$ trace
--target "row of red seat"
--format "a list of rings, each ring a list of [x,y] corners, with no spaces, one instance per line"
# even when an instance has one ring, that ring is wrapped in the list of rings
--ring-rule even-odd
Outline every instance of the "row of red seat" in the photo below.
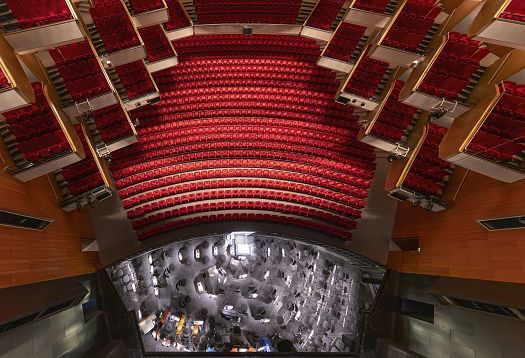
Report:
[[[522,85],[507,81],[502,84],[501,88],[503,93],[495,106],[469,145],[469,150],[473,151],[477,154],[494,161],[512,162],[523,157],[525,149],[525,85]]]
[[[367,40],[364,34],[367,28],[362,26],[355,25],[350,23],[342,22],[327,45],[325,50],[323,56],[339,60],[344,62],[348,62],[352,59],[356,59],[360,54],[358,47],[360,43],[363,43]]]
[[[125,209],[130,209],[137,205],[165,197],[201,190],[235,188],[247,188],[270,189],[304,194],[329,200],[360,209],[364,207],[365,203],[361,198],[367,195],[366,190],[356,187],[352,188],[347,192],[353,195],[340,193],[333,189],[328,189],[308,184],[277,179],[249,178],[242,177],[243,174],[257,174],[257,170],[243,169],[214,169],[180,174],[144,182],[135,186],[121,190],[120,195],[122,199],[122,204]],[[129,194],[137,192],[141,194],[129,197]]]
[[[388,7],[391,2],[391,0],[357,0],[352,4],[352,8],[371,12],[380,14],[384,14],[388,12]]]
[[[354,94],[366,98],[373,98],[378,96],[379,87],[387,72],[389,67],[389,64],[385,62],[370,58],[365,54],[354,70],[350,79],[344,88],[344,92]]]
[[[228,213],[205,215],[196,216],[174,221],[167,222],[161,225],[142,231],[138,233],[138,239],[143,240],[153,236],[168,232],[172,230],[217,223],[234,222],[256,222],[268,224],[279,224],[304,228],[320,232],[345,240],[350,240],[352,237],[352,233],[347,231],[336,228],[332,226],[308,220],[276,214],[258,213]]]
[[[420,91],[453,101],[458,99],[459,94],[466,88],[472,80],[473,76],[480,68],[480,61],[491,52],[488,48],[480,47],[480,42],[468,38],[468,36],[453,32],[451,32],[446,44],[430,68],[427,75],[423,79],[419,87]]]
[[[301,4],[301,0],[295,0],[279,1],[273,0],[269,1],[251,0],[235,1],[237,0],[195,0],[194,3],[198,19],[200,24],[240,23],[244,23],[295,24]]]
[[[81,128],[81,126],[77,124],[75,128],[84,148],[85,158],[78,162],[62,168],[61,173],[66,182],[66,186],[70,195],[75,196],[80,195],[98,187],[103,185],[103,180]]]
[[[32,86],[35,93],[35,103],[29,105],[12,111],[4,112],[3,115],[17,141],[17,147],[24,155],[27,161],[33,162],[47,159],[52,156],[72,150],[66,137],[51,109],[43,92],[42,84],[34,82]]]
[[[306,131],[315,133],[321,136],[328,136],[332,141],[340,143],[347,142],[350,135],[355,134],[355,131],[351,131],[345,128],[340,128],[322,124],[292,120],[285,120],[277,118],[266,118],[262,117],[248,118],[227,117],[225,118],[213,118],[175,121],[166,123],[162,122],[151,125],[140,129],[141,136],[167,131],[182,131],[191,128],[195,129],[203,127],[210,127],[219,128],[225,126],[243,126],[247,125],[256,126],[264,126],[270,130],[289,131],[290,134],[298,135],[299,131]],[[159,112],[156,107],[147,111],[132,111],[132,116],[139,118],[141,122],[147,122],[153,119]]]
[[[363,208],[365,204],[364,200],[367,196],[367,189],[370,185],[370,179],[366,180],[355,176],[353,184],[346,184],[313,175],[274,169],[225,168],[207,169],[184,172],[184,170],[195,169],[192,164],[183,164],[177,174],[173,174],[173,168],[164,168],[151,172],[138,174],[144,181],[127,186],[130,181],[125,178],[116,181],[120,196],[126,209],[144,201],[143,197],[146,192],[158,189],[162,192],[175,193],[179,192],[178,185],[189,185],[189,190],[193,191],[211,186],[211,180],[215,179],[219,185],[226,187],[250,187],[276,189],[303,193],[336,201],[358,208]],[[198,167],[211,166],[211,163],[204,162]],[[167,175],[158,177],[159,173]]]
[[[191,144],[176,144],[180,141],[173,140],[168,144],[173,145],[164,147],[160,144],[145,145],[137,144],[140,151],[148,151],[141,156],[133,156],[133,154],[128,154],[129,158],[120,155],[118,159],[125,159],[127,163],[134,163],[145,159],[150,160],[182,154],[187,151],[192,152],[222,151],[228,148],[239,150],[249,150],[256,149],[260,151],[278,151],[292,155],[292,153],[302,154],[335,161],[339,157],[345,154],[325,149],[316,148],[312,148],[304,144],[275,143],[265,139],[261,144],[257,140],[249,141],[245,139],[242,141],[232,141],[226,138],[221,141],[216,141],[206,142],[206,139],[198,138],[199,143]],[[371,155],[367,155],[355,160],[344,158],[348,165],[352,164],[356,166],[365,166]],[[348,151],[347,155],[358,155],[355,153],[367,153],[366,151],[353,150],[355,151]]]
[[[382,43],[386,46],[401,50],[418,53],[423,52],[422,43],[427,36],[434,25],[436,17],[441,13],[441,8],[436,5],[436,0],[408,0],[392,25]],[[432,39],[427,38],[428,42]]]
[[[256,199],[283,202],[289,204],[295,204],[323,210],[356,219],[361,216],[360,210],[328,200],[302,194],[258,188],[235,189],[229,188],[219,188],[211,186],[204,190],[195,192],[182,191],[177,195],[170,195],[168,191],[162,191],[147,193],[144,196],[147,202],[132,209],[127,211],[128,218],[132,220],[154,213],[157,211],[180,205],[203,201],[221,200],[228,201],[228,199]],[[163,196],[164,193],[168,195]]]
[[[166,30],[169,31],[175,30],[191,26],[190,20],[182,7],[182,6],[178,0],[164,0],[168,8],[169,21],[164,24]]]
[[[435,197],[440,197],[452,171],[452,164],[439,158],[438,147],[447,129],[433,124],[429,124],[427,135],[402,185],[420,194]]]
[[[149,73],[142,60],[136,61],[114,67],[125,90],[126,96],[130,99],[135,98],[157,91]]]
[[[344,4],[346,0],[319,0],[316,5],[314,9],[307,20],[305,24],[306,26],[324,30],[331,30],[331,29],[336,18]]]
[[[174,157],[168,157],[147,162],[143,160],[124,168],[117,168],[112,171],[117,182],[117,186],[121,189],[144,181],[154,179],[164,175],[172,175],[183,172],[219,168],[260,168],[262,175],[264,169],[275,171],[282,171],[291,172],[299,177],[303,174],[324,178],[332,183],[337,182],[354,185],[365,189],[369,187],[374,168],[351,166],[320,158],[314,158],[304,155],[290,153],[287,158],[287,153],[262,153],[255,151],[228,150],[220,152],[189,153]],[[243,154],[247,154],[245,159],[241,159]]]
[[[154,214],[138,219],[132,221],[132,225],[134,229],[138,229],[150,226],[156,223],[192,214],[214,211],[233,210],[255,210],[276,212],[282,214],[294,215],[327,223],[343,229],[351,230],[355,229],[357,222],[353,219],[329,213],[321,210],[290,204],[265,201],[252,200],[248,201],[233,201],[226,200],[217,202],[206,202],[198,204],[179,207]]]
[[[399,94],[404,85],[404,82],[400,80],[396,80],[394,84],[393,89],[384,106],[379,113],[370,133],[375,136],[378,136],[386,139],[393,143],[400,142],[407,133],[407,128],[411,123],[418,109],[399,102]]]
[[[190,215],[197,215],[203,210],[227,210],[224,205],[233,205],[232,210],[268,210],[316,223],[333,222],[327,226],[350,230],[356,226],[353,217],[358,217],[373,174],[373,151],[354,140],[357,129],[353,112],[333,102],[335,75],[328,70],[315,68],[320,48],[313,40],[279,35],[209,35],[189,38],[181,65],[154,74],[161,93],[161,102],[150,107],[133,111],[132,115],[140,120],[139,132],[140,142],[112,153],[111,166],[119,193],[128,209],[136,207],[130,216],[145,215],[142,219],[134,219],[134,228],[156,233],[176,217],[186,216],[194,201],[210,200],[214,202],[196,205]],[[223,50],[229,46],[240,50],[229,54]],[[235,198],[245,196],[247,204],[240,204]],[[303,206],[285,205],[288,201],[301,202]],[[267,84],[260,87],[253,84],[265,80]],[[183,202],[170,196],[182,194]],[[281,128],[280,122],[291,121]],[[343,215],[328,214],[335,210]],[[258,75],[262,67],[265,77]],[[317,134],[312,128],[323,130]],[[180,207],[187,200],[189,206]],[[242,185],[240,190],[231,185]],[[293,58],[302,52],[305,56]],[[232,77],[236,82],[227,84]],[[302,87],[294,86],[297,81]],[[298,194],[291,194],[297,188]]]
[[[500,16],[502,18],[520,22],[525,22],[525,3],[521,0],[511,0]]]
[[[134,14],[138,14],[164,8],[164,4],[162,0],[128,0],[130,6],[133,11]]]
[[[64,84],[69,94],[74,101],[80,101],[90,97],[94,97],[110,91],[110,87],[94,54],[87,40],[75,43],[61,46],[51,49],[49,52],[54,61],[59,72],[64,81]]]
[[[23,29],[27,29],[68,20],[73,18],[72,14],[65,0],[4,0],[7,6],[17,21],[18,26]]]
[[[288,35],[279,35],[279,39],[273,35],[196,35],[172,41],[174,47],[181,60],[191,60],[195,58],[210,57],[245,57],[253,54],[278,55],[284,57],[298,57],[304,60],[316,61],[319,54],[319,46],[314,40],[308,41],[304,41],[296,36]]]
[[[132,130],[122,107],[118,104],[116,104],[93,111],[93,115],[96,127],[99,132],[100,136],[105,143],[108,144],[123,138],[128,137],[133,134]]]
[[[105,48],[109,53],[137,46],[140,46],[140,41],[134,28],[130,18],[123,5],[119,0],[104,0],[95,2],[94,6],[89,9],[90,13],[93,19],[93,22],[104,44]]]
[[[143,27],[138,29],[140,35],[145,47],[147,55],[147,61],[154,62],[175,56],[174,51],[161,26],[162,25],[152,25],[154,26]]]
[[[200,125],[195,121],[191,121],[195,126],[188,125],[190,121],[186,121],[184,126],[177,123],[170,123],[158,126],[147,127],[144,131],[140,130],[141,142],[145,143],[168,139],[175,133],[179,136],[183,138],[195,136],[207,136],[222,133],[237,133],[252,134],[256,135],[261,134],[270,134],[278,136],[288,136],[306,139],[305,138],[326,142],[326,148],[330,148],[333,145],[344,146],[364,148],[357,143],[349,143],[347,138],[341,133],[334,134],[326,133],[312,129],[303,129],[301,126],[296,128],[287,128],[287,126],[279,126],[277,121],[273,125],[263,120],[258,120],[259,123],[249,124],[243,123],[236,125],[222,125],[220,121],[204,122],[207,125]],[[315,127],[321,129],[321,125]],[[246,120],[247,123],[253,122]]]

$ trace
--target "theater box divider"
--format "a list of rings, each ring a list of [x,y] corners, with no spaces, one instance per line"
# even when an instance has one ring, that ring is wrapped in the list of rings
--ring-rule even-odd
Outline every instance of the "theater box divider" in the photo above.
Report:
[[[0,35],[0,69],[4,74],[8,80],[10,87],[4,89],[0,89],[0,112],[4,112],[22,107],[35,101],[35,97],[33,89],[30,82],[21,65],[18,58],[13,49],[5,39]]]
[[[500,17],[512,0],[491,0],[485,2],[483,6],[472,23],[469,30],[469,36],[472,36],[476,39],[484,42],[488,42],[508,47],[520,48],[525,49],[525,23],[505,19]],[[522,0],[513,0],[516,1],[524,1]]]

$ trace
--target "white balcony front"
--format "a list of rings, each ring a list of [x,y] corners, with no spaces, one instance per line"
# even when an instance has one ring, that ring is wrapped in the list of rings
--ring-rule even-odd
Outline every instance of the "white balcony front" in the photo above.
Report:
[[[82,27],[76,18],[71,18],[73,19],[60,22],[32,28],[19,30],[11,32],[4,33],[3,36],[18,54],[26,54],[46,50],[55,47],[83,40],[85,35]]]
[[[375,13],[371,12],[352,8],[347,13],[343,21],[349,23],[361,26],[369,27],[373,27],[379,29],[384,28],[392,17],[388,15]]]
[[[164,8],[155,9],[147,12],[135,14],[132,15],[132,20],[134,24],[137,28],[150,26],[164,23],[169,21],[169,16],[167,7],[162,7]]]

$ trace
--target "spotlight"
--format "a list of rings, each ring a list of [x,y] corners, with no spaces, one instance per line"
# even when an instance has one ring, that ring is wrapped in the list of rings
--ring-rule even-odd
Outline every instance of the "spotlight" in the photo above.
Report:
[[[213,246],[212,252],[213,250],[213,256],[218,256],[218,248],[217,246]]]

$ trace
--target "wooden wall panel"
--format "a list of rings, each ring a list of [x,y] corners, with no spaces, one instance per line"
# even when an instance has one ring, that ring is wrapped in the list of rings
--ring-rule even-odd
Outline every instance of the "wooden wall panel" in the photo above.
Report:
[[[401,203],[398,208],[393,234],[394,238],[419,236],[420,240],[421,252],[389,252],[388,265],[395,269],[403,272],[460,277],[466,278],[525,283],[525,229],[488,232],[475,221],[479,219],[519,215],[525,215],[525,181],[510,184],[506,184],[474,172],[468,172],[464,183],[452,208],[438,213],[432,213],[420,208],[414,208],[406,203]]]
[[[81,253],[81,239],[87,237],[95,237],[88,213],[65,213],[59,206],[46,176],[34,180],[24,184],[5,173],[0,173],[0,209],[56,220],[50,225],[43,232],[0,226],[0,288],[77,275],[96,271],[101,266],[98,252]]]

